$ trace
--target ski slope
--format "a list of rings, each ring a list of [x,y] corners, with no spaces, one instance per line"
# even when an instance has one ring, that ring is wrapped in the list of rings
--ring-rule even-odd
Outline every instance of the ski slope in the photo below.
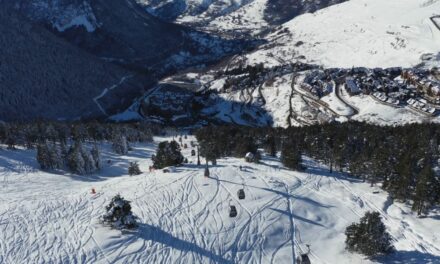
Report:
[[[106,163],[100,175],[81,176],[42,172],[38,170],[33,151],[23,150],[12,151],[0,150],[0,263],[15,264],[24,263],[294,263],[295,256],[307,250],[307,243],[311,246],[310,256],[313,263],[440,263],[440,231],[438,214],[421,219],[414,216],[407,205],[391,203],[386,194],[377,188],[337,173],[330,175],[325,167],[310,159],[305,159],[305,164],[309,169],[302,173],[285,170],[276,158],[264,156],[261,164],[250,164],[236,158],[226,158],[218,160],[218,165],[210,169],[211,178],[203,178],[203,169],[194,165],[195,159],[189,155],[190,149],[183,151],[192,163],[178,168],[172,173],[155,172],[147,173],[157,141],[170,138],[156,138],[156,143],[135,146],[128,156],[117,156],[111,153],[105,144],[103,154],[103,161],[112,160],[111,164]],[[360,218],[368,209],[380,212],[387,227],[392,235],[397,252],[391,256],[370,261],[357,254],[351,254],[344,250],[345,227]],[[139,217],[139,228],[134,231],[117,231],[101,225],[98,220],[112,197],[118,193],[131,201],[134,214]],[[139,161],[143,174],[131,177],[126,174],[129,161]],[[238,212],[237,218],[229,218],[228,205],[236,205]],[[236,192],[243,187],[247,195],[245,200],[238,200]],[[91,188],[96,188],[97,194],[90,194]],[[183,142],[188,144],[192,137]]]
[[[301,15],[284,24],[282,28],[267,37],[268,44],[256,51],[247,55],[250,64],[263,62],[276,65],[291,61],[301,60],[305,62],[318,64],[327,67],[351,67],[355,66],[370,67],[410,67],[420,64],[422,55],[430,54],[435,55],[440,53],[440,31],[435,23],[435,16],[440,14],[440,1],[434,0],[351,0],[343,3],[319,10],[315,13]],[[437,67],[440,61],[436,61]]]

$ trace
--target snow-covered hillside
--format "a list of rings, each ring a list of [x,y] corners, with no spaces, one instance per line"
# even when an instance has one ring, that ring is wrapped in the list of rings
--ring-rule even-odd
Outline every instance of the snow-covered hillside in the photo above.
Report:
[[[186,74],[187,82],[198,80],[202,86],[216,93],[216,97],[221,99],[219,104],[213,104],[217,114],[215,118],[227,122],[255,126],[265,126],[269,123],[275,127],[301,126],[326,123],[334,121],[344,122],[351,120],[381,125],[400,125],[412,123],[440,123],[440,118],[438,113],[431,115],[422,111],[418,111],[403,101],[400,105],[395,105],[381,101],[373,96],[367,94],[349,95],[343,84],[337,85],[333,82],[324,82],[331,90],[322,97],[315,96],[310,92],[303,89],[304,79],[309,73],[305,71],[288,66],[270,69],[262,72],[255,83],[247,83],[246,81],[249,76],[245,74],[231,75],[227,74],[219,75],[215,70],[206,73]],[[252,116],[253,123],[243,121],[243,116]],[[252,111],[257,113],[252,115]],[[236,60],[232,57],[231,61]]]
[[[299,60],[318,64],[328,67],[350,67],[354,66],[377,67],[392,67],[396,66],[405,67],[414,66],[422,62],[421,56],[425,54],[440,54],[440,28],[436,27],[434,16],[440,14],[440,1],[426,0],[352,0],[347,2],[322,9],[312,14],[307,14],[297,17],[283,25],[279,30],[268,36],[268,44],[247,56],[251,63],[265,62],[269,64],[277,64]]]
[[[310,159],[304,160],[308,170],[302,174],[284,169],[276,158],[263,157],[261,164],[247,164],[242,159],[230,158],[220,159],[217,166],[211,168],[211,178],[203,178],[203,168],[197,167],[189,149],[183,151],[192,163],[178,168],[172,173],[146,172],[156,144],[134,146],[134,150],[127,156],[116,156],[109,151],[103,151],[103,161],[111,160],[99,175],[81,176],[42,172],[38,170],[33,151],[23,150],[11,151],[1,150],[0,161],[0,185],[2,189],[0,208],[0,263],[14,264],[19,263],[292,263],[295,255],[307,250],[307,243],[311,246],[311,263],[440,263],[440,257],[438,215],[419,219],[411,213],[408,206],[396,203],[392,204],[385,193],[379,189],[337,173],[330,175],[322,165]],[[359,255],[349,253],[344,249],[345,227],[360,218],[366,210],[379,211],[393,238],[396,253],[388,257],[370,261]],[[140,227],[134,232],[112,230],[100,224],[98,220],[112,197],[118,193],[132,201],[133,212],[139,217]],[[144,174],[131,177],[127,175],[128,161],[139,161]],[[237,206],[238,214],[237,218],[229,218],[229,205]],[[246,199],[238,200],[236,193],[241,188],[245,189]],[[97,188],[97,195],[90,194],[91,188]],[[159,141],[172,138],[155,138]],[[243,171],[238,170],[240,165],[244,167]],[[194,139],[190,137],[184,143]]]
[[[148,11],[153,14],[166,20],[193,26],[197,26],[205,30],[238,34],[242,32],[251,33],[259,33],[274,25],[279,25],[301,14],[315,11],[347,0],[237,0],[182,0],[178,1],[168,0],[135,0],[140,4],[145,6]]]
[[[59,31],[63,31],[75,27],[82,27],[89,32],[94,32],[99,25],[91,6],[87,1],[75,0],[57,0],[53,1],[37,0],[28,0],[24,1],[20,0],[12,1],[3,1],[6,3],[2,3],[3,0],[0,0],[0,4],[13,5],[15,9],[27,14],[30,19],[35,21],[47,23]]]

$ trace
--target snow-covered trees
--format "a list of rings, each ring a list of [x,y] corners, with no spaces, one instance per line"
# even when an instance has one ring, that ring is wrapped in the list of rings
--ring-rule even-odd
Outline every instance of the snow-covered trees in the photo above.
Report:
[[[39,144],[37,147],[37,154],[36,158],[38,163],[39,163],[40,167],[42,170],[46,170],[51,169],[51,164],[50,159],[49,150],[46,144]]]
[[[391,242],[391,238],[390,234],[386,231],[386,227],[382,222],[379,212],[368,212],[361,218],[359,223],[354,223],[346,228],[345,235],[346,233],[346,247],[349,251],[353,252],[357,252],[363,254],[367,256],[377,256],[377,255],[390,253],[393,249]]]
[[[59,150],[55,144],[49,144],[46,140],[46,142],[37,146],[37,161],[39,164],[42,170],[46,170],[61,169],[63,165],[63,160],[61,154]]]
[[[86,148],[84,148],[81,142],[77,141],[70,147],[69,151],[66,151],[66,146],[62,141],[59,147],[56,143],[52,143],[46,142],[37,145],[37,153],[36,157],[37,161],[40,165],[41,169],[45,170],[62,169],[66,166],[69,171],[80,175],[92,173],[100,169],[101,165],[99,148],[95,145],[89,153]]]
[[[97,145],[98,144],[94,144],[94,145],[91,151],[92,157],[94,161],[95,167],[98,171],[99,170],[102,168],[102,164],[100,151]]]
[[[86,174],[86,170],[85,165],[86,167],[86,162],[82,154],[83,153],[82,144],[80,141],[76,141],[73,146],[69,149],[67,156],[67,161],[66,163],[69,170],[74,173],[79,174],[81,175]]]
[[[130,162],[128,170],[129,175],[131,176],[135,175],[139,175],[143,173],[142,172],[139,167],[139,164],[136,162]]]
[[[123,155],[127,154],[129,149],[128,143],[126,137],[124,136],[120,133],[115,133],[112,138],[112,148],[114,152],[118,154]]]
[[[66,161],[67,166],[71,172],[82,175],[89,174],[101,169],[101,163],[99,150],[95,144],[90,152],[86,149],[80,141],[76,141],[70,149],[67,154]]]
[[[118,194],[114,197],[112,199],[110,203],[106,208],[106,213],[102,217],[102,222],[109,225],[114,228],[121,229],[131,229],[137,227],[136,219],[131,210],[130,202],[126,200]]]
[[[165,167],[179,165],[183,163],[184,159],[180,151],[181,151],[179,144],[175,141],[167,142],[169,141],[165,141],[160,143],[159,144],[156,154],[152,156],[153,166],[153,167],[157,169],[161,169]]]

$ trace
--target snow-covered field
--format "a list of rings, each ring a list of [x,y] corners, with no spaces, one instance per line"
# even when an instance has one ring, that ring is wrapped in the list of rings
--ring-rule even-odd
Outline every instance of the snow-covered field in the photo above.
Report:
[[[391,203],[385,193],[380,189],[336,173],[331,176],[323,166],[309,159],[304,160],[308,170],[302,173],[285,170],[277,159],[264,157],[261,164],[249,164],[238,158],[227,158],[219,160],[218,165],[211,168],[211,178],[203,178],[203,169],[194,165],[195,159],[189,155],[190,149],[183,151],[192,163],[178,168],[172,173],[155,172],[147,173],[156,144],[135,145],[133,150],[128,156],[117,156],[104,149],[103,158],[105,166],[100,174],[84,177],[39,171],[32,151],[24,150],[12,151],[0,150],[0,263],[14,264],[19,263],[293,263],[294,256],[306,250],[306,244],[311,245],[311,263],[440,263],[440,234],[439,217],[434,215],[424,218],[417,218],[410,211],[407,205]],[[369,261],[359,255],[347,253],[344,248],[344,231],[346,226],[359,219],[367,209],[379,211],[393,238],[397,252],[390,257]],[[132,202],[133,211],[139,218],[139,228],[133,232],[112,230],[100,224],[98,219],[104,212],[104,207],[117,192]],[[128,161],[139,161],[143,174],[131,177],[127,175]],[[236,205],[239,213],[236,218],[229,218],[228,205]],[[245,200],[238,200],[236,192],[243,187],[247,195]],[[91,188],[97,188],[97,195],[90,194]],[[240,165],[244,167],[244,171],[239,170]]]
[[[365,95],[349,96],[344,89],[340,89],[342,98],[347,102],[359,109],[359,113],[351,118],[354,120],[380,124],[385,125],[398,125],[412,123],[417,123],[428,122],[437,123],[440,121],[438,117],[431,118],[413,110],[408,107],[393,107],[374,100],[372,96]]]
[[[422,54],[438,54],[440,50],[440,31],[430,18],[440,14],[440,1],[434,0],[352,0],[320,10],[315,13],[302,15],[284,24],[282,28],[268,37],[269,46],[247,55],[251,64],[264,61],[268,64],[279,64],[279,61],[293,61],[299,58],[307,62],[319,64],[328,67],[350,67],[354,66],[377,67],[407,67],[414,66],[420,63]]]

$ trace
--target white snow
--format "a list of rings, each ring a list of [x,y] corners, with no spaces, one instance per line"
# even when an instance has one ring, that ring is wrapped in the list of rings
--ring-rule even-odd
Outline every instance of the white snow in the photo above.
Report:
[[[267,0],[256,0],[244,5],[243,5],[238,9],[226,15],[217,17],[217,18],[210,22],[207,28],[226,30],[237,30],[235,31],[244,30],[252,30],[254,34],[260,32],[268,25],[264,18],[264,11],[267,4]]]
[[[267,85],[267,83],[263,86],[262,93],[266,101],[265,109],[272,116],[273,120],[273,126],[278,127],[287,127],[288,125],[287,119],[288,117],[290,107],[289,102],[291,91],[291,75],[286,75],[275,79],[272,85]]]
[[[197,167],[189,149],[184,150],[184,155],[194,163],[176,168],[174,173],[147,172],[156,144],[134,145],[134,149],[128,156],[117,156],[109,151],[110,147],[104,144],[103,159],[105,166],[100,174],[85,176],[43,172],[38,170],[33,151],[25,150],[0,150],[0,185],[2,192],[0,199],[0,263],[12,264],[19,263],[292,263],[294,256],[306,250],[306,243],[311,245],[311,263],[440,263],[440,231],[438,214],[418,219],[409,209],[409,205],[390,203],[387,194],[378,188],[337,173],[330,175],[325,167],[314,161],[306,158],[305,165],[309,168],[305,173],[294,172],[283,168],[277,159],[264,156],[261,164],[244,163],[244,159],[228,158],[220,159],[217,166],[210,168],[211,178],[203,178],[203,167]],[[368,210],[379,211],[394,240],[396,254],[370,262],[360,255],[348,253],[344,247],[344,231],[346,226],[358,220]],[[98,220],[105,211],[104,207],[114,195],[118,193],[130,201],[135,215],[139,217],[139,228],[134,231],[117,231],[101,225]],[[138,161],[144,174],[130,177],[126,174],[129,161]],[[237,218],[229,218],[228,205],[236,205],[238,212]],[[243,187],[246,192],[246,200],[238,200],[237,191]],[[96,188],[97,194],[90,194],[91,188]],[[190,136],[184,143],[194,139]],[[240,164],[245,170],[239,171]],[[155,138],[159,141],[165,138]]]
[[[362,121],[384,125],[399,125],[411,123],[432,122],[438,122],[440,121],[438,117],[433,118],[429,118],[422,114],[414,111],[408,108],[395,107],[383,104],[373,99],[372,96],[365,95],[349,96],[344,89],[341,89],[341,97],[345,99],[349,103],[354,106],[359,110],[358,114],[351,118],[358,121]]]
[[[82,26],[89,32],[94,32],[97,26],[95,21],[90,21],[88,17],[85,15],[80,15],[73,18],[68,22],[65,24],[60,24],[56,23],[55,25],[58,31],[62,32],[73,27],[77,27]]]
[[[350,108],[341,101],[336,95],[334,90],[329,94],[321,98],[322,101],[328,103],[329,107],[334,111],[341,116],[349,116],[353,114],[353,112],[351,108]]]
[[[438,54],[440,50],[440,31],[430,18],[440,14],[440,1],[400,0],[353,0],[322,9],[312,14],[305,14],[297,17],[283,25],[282,29],[278,30],[267,38],[269,42],[268,46],[248,55],[250,64],[266,61],[270,64],[279,64],[280,62],[297,60],[301,56],[306,56],[302,60],[312,63],[316,63],[328,67],[350,67],[354,66],[377,67],[392,67],[396,66],[407,67],[420,64],[422,54]]]

